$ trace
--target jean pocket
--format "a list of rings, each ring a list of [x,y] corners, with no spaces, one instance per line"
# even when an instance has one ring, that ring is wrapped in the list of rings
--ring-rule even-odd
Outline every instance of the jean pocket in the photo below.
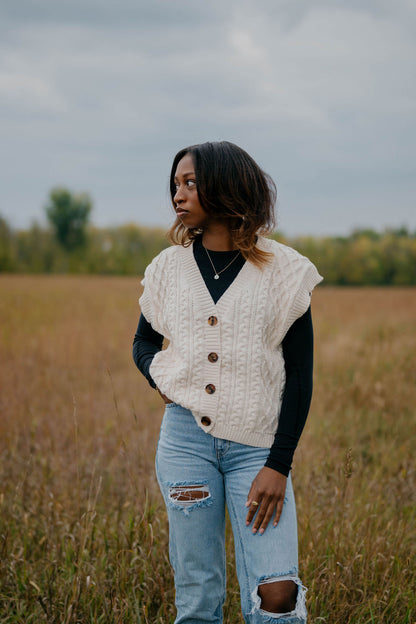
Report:
[[[173,408],[174,407],[181,407],[178,403],[172,402],[168,402],[170,403],[165,403],[165,409]]]

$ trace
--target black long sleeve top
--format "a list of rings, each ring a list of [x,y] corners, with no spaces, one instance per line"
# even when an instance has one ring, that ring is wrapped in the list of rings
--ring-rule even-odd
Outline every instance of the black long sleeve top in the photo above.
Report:
[[[272,447],[265,465],[287,476],[291,468],[294,454],[308,415],[312,392],[313,348],[313,331],[310,307],[305,314],[293,323],[282,342],[282,347],[285,366],[286,380],[280,413],[278,426]],[[209,292],[215,304],[235,278],[245,262],[244,258],[235,251],[220,252],[210,251],[208,256],[200,238],[196,238],[193,246],[194,256]],[[133,358],[138,368],[147,379],[152,387],[156,387],[149,370],[154,356],[162,347],[164,337],[154,329],[141,313],[133,344]],[[213,265],[221,278],[215,279]]]

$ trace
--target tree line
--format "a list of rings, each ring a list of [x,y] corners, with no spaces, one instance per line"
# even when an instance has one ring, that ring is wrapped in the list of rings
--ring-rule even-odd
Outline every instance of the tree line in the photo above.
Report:
[[[56,188],[51,191],[45,211],[50,227],[43,227],[36,223],[26,230],[14,230],[0,215],[0,272],[25,273],[65,273],[119,275],[142,275],[146,266],[156,254],[169,245],[163,229],[143,227],[136,224],[128,224],[116,227],[99,228],[89,223],[92,206],[91,198],[85,193],[77,195],[64,188]],[[346,237],[308,237],[286,238],[282,233],[276,233],[272,236],[277,240],[293,247],[311,259],[325,278],[325,284],[342,285],[416,285],[416,232],[412,233],[404,228],[386,230],[379,232],[369,229],[356,230]]]

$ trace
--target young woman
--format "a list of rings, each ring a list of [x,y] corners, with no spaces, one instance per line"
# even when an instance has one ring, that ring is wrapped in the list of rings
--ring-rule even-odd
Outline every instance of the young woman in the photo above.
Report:
[[[170,192],[177,219],[170,231],[172,246],[159,254],[146,269],[140,301],[141,314],[133,348],[134,362],[166,403],[156,458],[157,477],[168,511],[171,561],[175,575],[177,624],[221,623],[225,590],[225,505],[232,523],[243,614],[247,623],[306,623],[305,590],[298,576],[296,510],[290,475],[292,459],[308,413],[312,390],[313,335],[310,308],[311,291],[322,279],[312,263],[292,249],[263,236],[274,227],[275,184],[245,151],[230,142],[198,144],[181,150],[174,158],[170,179]],[[164,337],[170,342],[167,349],[161,350]]]

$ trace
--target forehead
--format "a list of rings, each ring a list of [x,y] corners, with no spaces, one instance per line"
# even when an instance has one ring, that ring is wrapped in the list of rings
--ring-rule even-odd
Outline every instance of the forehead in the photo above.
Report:
[[[194,164],[192,159],[191,154],[188,153],[180,160],[177,166],[175,174],[175,177],[182,176],[188,173],[194,173]]]

